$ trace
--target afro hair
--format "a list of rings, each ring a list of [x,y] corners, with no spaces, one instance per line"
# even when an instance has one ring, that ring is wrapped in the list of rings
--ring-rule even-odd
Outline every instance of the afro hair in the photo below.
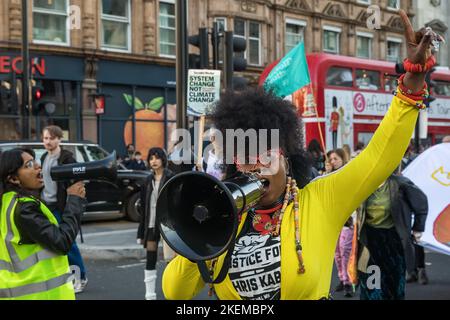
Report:
[[[297,181],[298,186],[302,187],[308,183],[310,179],[310,161],[303,148],[303,124],[296,112],[296,108],[290,102],[281,99],[269,92],[265,92],[262,88],[248,88],[244,90],[236,92],[229,91],[224,93],[211,116],[216,128],[221,131],[225,138],[226,129],[236,130],[240,129],[244,130],[253,129],[257,131],[261,129],[279,129],[279,146],[290,163],[290,173]],[[270,147],[270,140],[267,145]]]

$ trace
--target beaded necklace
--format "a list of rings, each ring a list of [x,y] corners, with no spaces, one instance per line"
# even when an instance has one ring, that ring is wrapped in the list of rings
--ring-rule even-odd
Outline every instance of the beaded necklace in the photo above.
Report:
[[[294,201],[294,210],[295,232],[295,242],[297,255],[299,266],[297,272],[300,274],[304,274],[306,270],[304,264],[302,252],[302,248],[300,238],[300,226],[299,213],[298,192],[296,180],[288,176],[288,181],[286,187],[286,191],[284,200],[276,228],[272,235],[273,236],[278,236],[280,233],[281,222],[290,199],[292,194]]]

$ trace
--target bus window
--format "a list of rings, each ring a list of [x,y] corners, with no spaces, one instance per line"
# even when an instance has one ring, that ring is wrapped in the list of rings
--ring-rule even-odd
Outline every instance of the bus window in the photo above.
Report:
[[[433,89],[434,93],[434,94],[439,95],[446,96],[450,97],[450,82],[436,81],[435,80],[436,84]]]
[[[353,85],[353,78],[352,71],[350,68],[336,67],[332,67],[328,70],[327,77],[327,85],[335,86],[348,87],[352,87]]]
[[[384,79],[384,81],[385,91],[390,92],[394,91],[396,89],[397,85],[397,81],[398,77],[394,75],[385,74]]]
[[[356,85],[359,89],[374,90],[379,90],[380,88],[380,73],[377,71],[371,71],[367,70],[357,69],[356,72]]]

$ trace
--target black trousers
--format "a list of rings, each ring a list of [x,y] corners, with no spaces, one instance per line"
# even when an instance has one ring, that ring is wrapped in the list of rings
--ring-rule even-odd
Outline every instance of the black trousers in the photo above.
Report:
[[[333,148],[334,150],[337,149],[337,131],[332,131],[332,138]]]

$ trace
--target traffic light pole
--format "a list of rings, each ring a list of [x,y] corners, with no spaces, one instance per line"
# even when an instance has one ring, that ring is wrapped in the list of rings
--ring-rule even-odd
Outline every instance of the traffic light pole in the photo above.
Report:
[[[188,62],[187,21],[187,0],[177,0],[176,3],[176,92],[177,112],[176,121],[178,130],[181,128],[188,129],[187,112],[187,82]]]
[[[30,98],[30,87],[29,56],[28,28],[28,0],[22,0],[22,78],[22,105],[23,109],[22,126],[22,138],[27,139],[31,139],[31,121]]]
[[[233,32],[231,31],[226,31],[225,34],[225,45],[224,66],[224,73],[225,85],[225,89],[232,89],[233,85],[233,60]]]
[[[212,39],[213,59],[213,68],[214,70],[218,70],[219,68],[219,60],[218,62],[219,56],[219,36],[218,23],[216,22],[214,22],[212,32]]]

